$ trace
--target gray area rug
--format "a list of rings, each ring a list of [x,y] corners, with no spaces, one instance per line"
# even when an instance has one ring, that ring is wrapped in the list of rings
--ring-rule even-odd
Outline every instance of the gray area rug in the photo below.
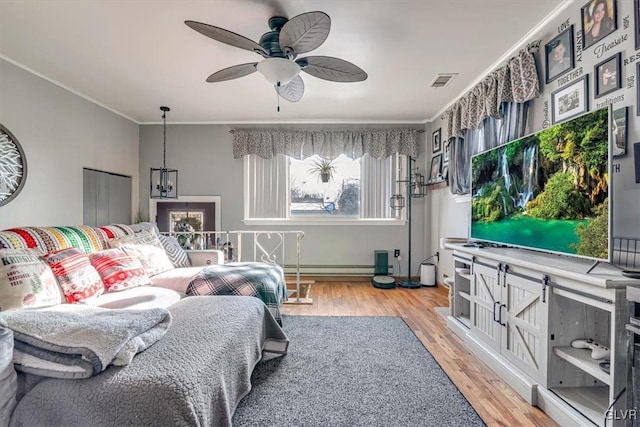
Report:
[[[288,356],[265,359],[256,366],[252,378],[253,389],[240,403],[233,418],[233,426],[480,426],[485,425],[475,411],[402,319],[398,317],[354,317],[286,316],[283,321],[285,330],[291,341]]]

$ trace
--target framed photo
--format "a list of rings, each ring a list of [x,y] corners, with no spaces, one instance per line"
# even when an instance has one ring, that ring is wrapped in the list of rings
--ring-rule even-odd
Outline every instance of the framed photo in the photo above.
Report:
[[[552,114],[552,123],[555,124],[565,120],[579,115],[588,111],[588,104],[589,100],[588,91],[588,75],[585,76],[555,91],[551,94]]]
[[[636,99],[637,103],[636,110],[636,115],[640,117],[640,84],[636,84],[637,88],[637,95]],[[640,61],[637,65],[636,76],[636,82],[640,82]]]
[[[612,112],[612,132],[613,136],[612,157],[618,157],[626,155],[627,143],[627,129],[628,107],[623,107]]]
[[[450,145],[451,145],[449,141],[448,140],[445,144],[443,151],[443,162],[448,162],[450,157]]]
[[[546,83],[548,84],[575,67],[574,56],[574,32],[573,25],[572,25],[545,45],[545,59]]]
[[[634,4],[635,28],[635,50],[640,50],[640,0],[634,0]]]
[[[448,178],[448,173],[449,165],[448,163],[444,163],[442,167],[442,171],[441,173],[442,179],[446,181]]]
[[[617,54],[601,62],[594,67],[594,96],[597,98],[619,89],[622,87],[621,68],[621,54],[619,51]]]
[[[429,181],[433,181],[437,180],[441,172],[442,154],[436,154],[438,155],[434,155],[431,161],[431,165],[429,177]]]
[[[441,129],[440,127],[437,131],[433,132],[432,137],[432,152],[435,153],[439,152],[441,149]]]
[[[616,0],[589,0],[581,9],[581,18],[584,50],[615,31],[617,28],[617,7]]]

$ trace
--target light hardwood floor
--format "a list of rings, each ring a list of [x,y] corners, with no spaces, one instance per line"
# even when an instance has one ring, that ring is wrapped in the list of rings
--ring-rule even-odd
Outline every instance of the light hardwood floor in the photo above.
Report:
[[[313,299],[313,305],[296,305],[286,304],[283,308],[283,313],[288,315],[367,316],[399,316],[403,318],[488,426],[556,426],[557,424],[537,408],[529,405],[483,363],[473,355],[469,353],[460,339],[447,328],[445,321],[433,308],[448,306],[448,291],[445,287],[410,289],[395,289],[385,290],[373,288],[370,282],[348,278],[341,281],[321,281],[328,279],[316,278],[316,283],[311,286],[310,295]]]

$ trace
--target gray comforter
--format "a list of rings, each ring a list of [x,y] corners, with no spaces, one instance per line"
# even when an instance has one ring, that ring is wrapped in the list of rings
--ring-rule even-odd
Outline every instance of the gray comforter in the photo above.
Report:
[[[161,340],[135,357],[127,367],[112,366],[97,376],[79,380],[65,380],[39,377],[29,374],[19,374],[19,400],[12,417],[11,426],[218,426],[231,425],[231,419],[238,402],[251,390],[250,377],[255,365],[261,358],[263,350],[286,354],[288,340],[263,303],[259,299],[221,296],[201,297],[187,297],[169,308],[174,323]]]

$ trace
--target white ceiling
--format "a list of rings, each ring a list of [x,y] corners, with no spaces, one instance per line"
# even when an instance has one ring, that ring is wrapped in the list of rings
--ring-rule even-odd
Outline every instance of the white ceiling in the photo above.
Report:
[[[60,1],[55,0],[0,0],[0,56],[39,74],[138,123],[161,122],[160,105],[172,107],[166,118],[171,123],[349,122],[423,122],[431,119],[524,37],[533,28],[561,6],[562,0],[272,0],[193,1],[167,0],[143,1],[105,0]],[[302,73],[306,88],[302,100],[296,104],[281,100],[281,112],[276,112],[277,97],[272,86],[258,73],[227,82],[205,83],[207,76],[221,68],[262,59],[257,54],[220,43],[195,32],[184,24],[184,20],[194,20],[221,27],[245,36],[257,42],[262,34],[268,31],[267,18],[280,13],[289,18],[316,9],[331,16],[331,32],[323,45],[308,54],[334,56],[357,64],[368,73],[368,80],[357,83],[328,82]],[[438,73],[460,73],[446,88],[436,89],[428,87]]]

